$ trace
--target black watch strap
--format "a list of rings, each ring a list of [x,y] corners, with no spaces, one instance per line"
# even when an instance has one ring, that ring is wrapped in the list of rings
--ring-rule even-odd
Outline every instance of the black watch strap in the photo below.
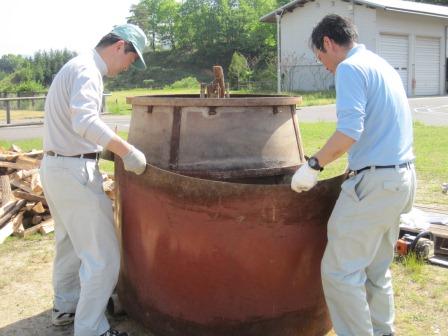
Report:
[[[323,171],[324,168],[322,166],[321,167],[317,158],[313,156],[314,157],[310,157],[308,161],[308,166],[309,164],[310,168],[315,169],[313,170]]]

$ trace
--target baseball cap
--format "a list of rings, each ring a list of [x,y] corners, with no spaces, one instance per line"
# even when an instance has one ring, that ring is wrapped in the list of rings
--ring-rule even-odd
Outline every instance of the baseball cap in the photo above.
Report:
[[[143,56],[143,52],[147,43],[147,38],[145,34],[141,28],[133,24],[124,24],[122,25],[115,26],[111,32],[112,33],[118,36],[124,40],[132,44],[137,53],[139,58],[132,64],[139,69],[145,69],[146,65]]]

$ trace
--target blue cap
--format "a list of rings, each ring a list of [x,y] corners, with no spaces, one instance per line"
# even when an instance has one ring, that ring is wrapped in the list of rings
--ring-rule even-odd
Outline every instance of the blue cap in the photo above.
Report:
[[[120,37],[124,40],[132,44],[137,53],[139,58],[132,64],[139,69],[145,69],[146,65],[143,56],[143,52],[147,43],[147,38],[145,34],[141,28],[133,24],[122,24],[124,25],[115,26],[111,32],[112,33]]]

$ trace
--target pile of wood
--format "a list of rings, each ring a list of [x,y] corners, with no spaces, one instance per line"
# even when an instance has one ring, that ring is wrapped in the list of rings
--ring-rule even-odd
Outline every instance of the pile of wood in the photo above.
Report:
[[[25,237],[38,232],[42,234],[47,234],[54,230],[54,223],[49,210],[48,205],[44,196],[38,170],[43,154],[43,150],[35,150],[28,152],[24,152],[18,147],[14,145],[8,150],[0,149],[0,244],[11,234],[21,237]],[[111,200],[115,200],[115,183],[113,177],[105,174],[103,176],[103,188],[105,192]]]
[[[14,145],[8,150],[0,149],[0,191],[1,195],[0,212],[0,244],[11,234],[21,237],[25,237],[31,234],[38,232],[46,234],[54,230],[54,224],[44,196],[38,170],[43,155],[42,151],[34,150],[30,152],[24,152],[18,147]]]

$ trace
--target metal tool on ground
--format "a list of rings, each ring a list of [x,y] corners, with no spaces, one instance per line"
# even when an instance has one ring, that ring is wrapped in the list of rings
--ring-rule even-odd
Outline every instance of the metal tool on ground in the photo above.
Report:
[[[424,231],[417,234],[407,233],[402,236],[397,242],[396,246],[396,250],[397,254],[401,256],[405,256],[413,252],[419,259],[423,260],[427,260],[434,256],[434,247],[433,236],[431,232],[427,231]]]

